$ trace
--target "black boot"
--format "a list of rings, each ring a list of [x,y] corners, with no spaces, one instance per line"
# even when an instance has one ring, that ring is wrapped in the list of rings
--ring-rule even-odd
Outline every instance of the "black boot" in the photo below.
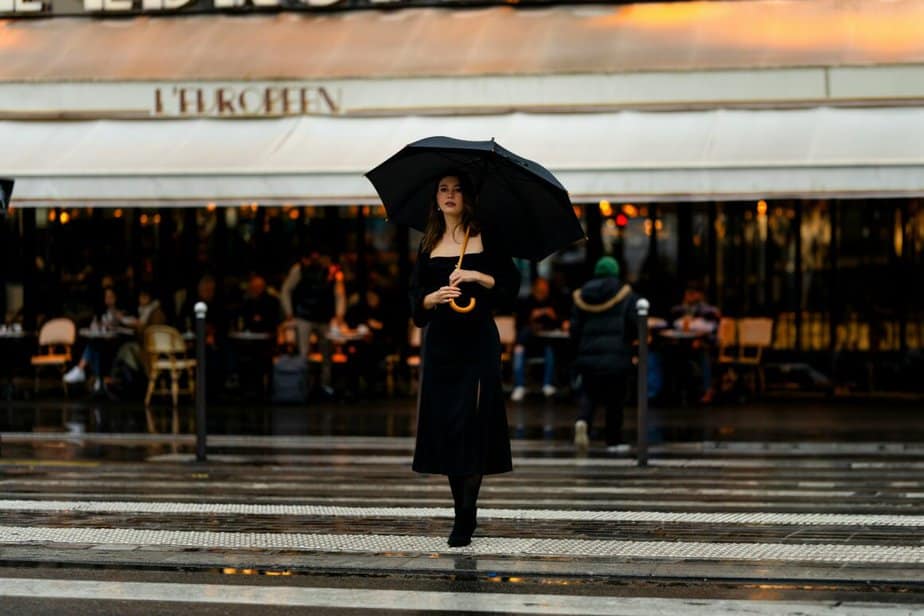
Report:
[[[470,509],[456,508],[455,513],[455,521],[447,543],[451,547],[463,547],[470,544],[472,535],[477,525],[477,510],[474,508]]]
[[[449,547],[462,547],[470,544],[472,535],[477,526],[477,500],[481,485],[482,475],[457,476],[451,477],[449,479],[453,494],[455,506],[455,519],[453,528],[448,541]]]

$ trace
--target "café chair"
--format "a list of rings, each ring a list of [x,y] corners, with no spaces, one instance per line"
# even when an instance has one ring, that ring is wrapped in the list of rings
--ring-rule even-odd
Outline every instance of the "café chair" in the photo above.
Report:
[[[740,318],[738,322],[738,355],[735,363],[742,366],[747,366],[753,369],[757,380],[756,389],[759,393],[765,389],[765,379],[762,361],[764,350],[769,348],[772,343],[773,320],[769,318]]]
[[[56,318],[48,321],[40,329],[38,342],[39,348],[39,353],[31,357],[31,364],[35,369],[35,393],[39,391],[39,370],[46,367],[56,367],[63,377],[68,365],[72,360],[71,350],[76,338],[76,328],[74,322],[67,318]],[[68,393],[67,384],[62,377],[61,381],[66,395]]]
[[[170,394],[173,404],[173,432],[178,433],[179,423],[177,408],[180,393],[194,395],[196,386],[195,375],[197,364],[196,359],[186,357],[186,344],[180,332],[173,327],[161,325],[151,325],[144,330],[144,347],[147,354],[149,367],[148,386],[145,398],[145,407],[148,412],[148,426],[153,432],[153,422],[149,412],[151,399],[154,394]],[[159,388],[157,386],[161,376],[169,376],[169,388],[165,385]],[[184,370],[187,376],[187,385],[184,389],[179,386]]]

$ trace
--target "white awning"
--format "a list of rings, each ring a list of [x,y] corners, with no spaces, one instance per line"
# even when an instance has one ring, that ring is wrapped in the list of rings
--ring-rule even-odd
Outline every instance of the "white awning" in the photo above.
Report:
[[[94,206],[238,204],[242,203],[345,204],[376,203],[376,195],[362,174],[409,142],[432,134],[472,139],[495,138],[511,150],[543,163],[558,176],[576,201],[604,198],[644,201],[829,196],[924,196],[924,108],[807,109],[803,110],[750,110],[653,113],[627,112],[591,114],[518,114],[487,116],[355,118],[313,117],[260,120],[98,121],[86,122],[1,122],[0,175],[17,178],[14,205],[84,204]]]

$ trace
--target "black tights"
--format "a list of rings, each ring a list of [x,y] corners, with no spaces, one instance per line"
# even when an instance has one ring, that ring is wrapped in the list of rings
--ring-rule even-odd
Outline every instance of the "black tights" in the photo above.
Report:
[[[472,475],[458,476],[449,476],[449,482],[456,510],[475,510],[483,476],[479,474]]]

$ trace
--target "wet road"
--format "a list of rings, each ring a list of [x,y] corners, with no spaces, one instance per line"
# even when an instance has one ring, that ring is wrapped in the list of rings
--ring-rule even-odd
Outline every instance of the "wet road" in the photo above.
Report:
[[[350,614],[405,613],[664,614],[924,614],[924,443],[684,443],[654,447],[651,467],[637,468],[627,452],[614,456],[595,448],[587,458],[575,457],[569,443],[552,439],[514,441],[515,473],[484,480],[477,536],[469,548],[449,549],[444,542],[451,523],[448,488],[442,478],[416,476],[408,470],[413,442],[409,437],[268,436],[217,436],[210,439],[209,463],[194,463],[189,437],[127,433],[63,435],[32,432],[5,432],[0,474],[0,613],[175,613],[178,608],[208,614],[251,614],[256,603],[265,614],[313,613]]]

